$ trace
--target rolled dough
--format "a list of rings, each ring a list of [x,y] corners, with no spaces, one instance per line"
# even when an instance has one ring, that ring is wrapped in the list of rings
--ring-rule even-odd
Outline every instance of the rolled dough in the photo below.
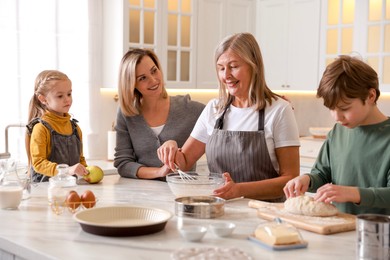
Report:
[[[311,216],[318,216],[322,217],[331,216],[337,215],[338,211],[334,205],[322,202],[316,202],[312,197],[305,195],[300,196],[287,199],[284,203],[284,209],[288,212],[293,214]]]

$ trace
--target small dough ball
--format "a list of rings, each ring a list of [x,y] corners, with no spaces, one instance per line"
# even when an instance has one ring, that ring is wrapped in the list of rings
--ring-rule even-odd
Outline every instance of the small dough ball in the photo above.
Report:
[[[322,202],[315,201],[312,197],[305,195],[301,195],[301,196],[289,198],[284,203],[284,207],[286,211],[293,214],[311,216],[317,216],[322,217],[333,216],[338,214],[338,210],[334,205]]]

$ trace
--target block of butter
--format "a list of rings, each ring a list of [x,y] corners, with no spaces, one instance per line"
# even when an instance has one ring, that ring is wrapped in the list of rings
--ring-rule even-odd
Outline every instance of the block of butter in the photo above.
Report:
[[[272,245],[284,245],[300,243],[302,240],[298,230],[294,227],[288,224],[280,223],[270,223],[258,226],[255,231],[255,237],[260,240],[267,244]]]

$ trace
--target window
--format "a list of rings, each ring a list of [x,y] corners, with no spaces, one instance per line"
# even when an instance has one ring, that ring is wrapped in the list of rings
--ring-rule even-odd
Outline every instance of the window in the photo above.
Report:
[[[79,122],[85,136],[89,131],[89,99],[84,97],[89,96],[90,80],[90,73],[89,58],[92,50],[89,46],[90,31],[89,18],[89,1],[85,0],[36,0],[32,1],[22,0],[0,0],[0,33],[1,37],[0,46],[0,70],[2,75],[1,79],[2,83],[0,99],[1,119],[0,124],[0,140],[1,154],[5,151],[3,132],[7,125],[16,123],[24,125],[27,123],[29,101],[33,95],[35,78],[42,70],[51,69],[56,69],[66,73],[73,83],[73,104],[70,112],[77,111],[74,115]],[[25,161],[26,157],[24,145],[24,129],[9,128],[9,150],[13,158]],[[84,145],[85,153],[88,153],[88,145]]]

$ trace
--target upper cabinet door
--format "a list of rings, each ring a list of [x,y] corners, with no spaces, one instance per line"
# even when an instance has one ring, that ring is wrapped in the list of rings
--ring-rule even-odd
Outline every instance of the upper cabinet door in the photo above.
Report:
[[[223,38],[234,33],[245,32],[255,33],[255,14],[256,0],[198,0],[198,6],[197,41],[197,63],[196,68],[197,88],[209,88],[214,89],[218,87],[214,56],[214,50]]]
[[[324,71],[327,65],[340,55],[350,55],[359,57],[375,69],[378,74],[381,91],[390,91],[390,0],[327,0],[322,2],[322,22],[320,59],[320,72]]]
[[[259,8],[259,33],[258,40],[263,58],[265,75],[265,79],[268,85],[272,89],[280,89],[285,88],[287,84],[288,60],[288,44],[289,32],[288,34],[289,26],[289,3],[285,0],[271,0],[267,1],[261,1]]]
[[[301,89],[304,90],[310,90],[317,89],[319,80],[318,72],[319,60],[320,20],[320,0],[290,0],[289,11],[289,28],[288,51],[288,59],[287,84],[289,84],[293,90]]]
[[[163,8],[163,17],[162,38],[161,46],[163,50],[163,57],[166,62],[165,73],[167,82],[167,86],[181,88],[192,88],[196,86],[195,69],[195,59],[196,47],[195,49],[196,30],[195,5],[196,1],[192,0],[171,0],[169,1],[158,1],[158,2],[167,4]]]
[[[217,88],[217,81],[216,72],[214,64],[214,51],[219,41],[224,37],[225,33],[224,14],[225,16],[224,3],[226,1],[220,0],[198,0],[198,4],[197,49],[197,61],[196,65],[197,71],[197,88]]]
[[[318,82],[318,65],[319,43],[320,21],[320,0],[264,0],[260,2],[258,9],[259,24],[258,38],[264,61],[266,81],[270,88],[276,90],[312,90],[316,89]]]
[[[103,73],[103,78],[104,86],[116,86],[119,63],[123,55],[131,48],[142,48],[153,49],[159,58],[162,66],[167,87],[191,88],[196,86],[195,70],[196,36],[196,18],[194,15],[196,8],[196,1],[190,0],[171,0],[167,1],[149,0],[103,0],[103,64],[104,68]]]
[[[103,79],[105,86],[116,86],[118,65],[124,53],[130,48],[149,48],[154,50],[160,59],[167,87],[172,88],[217,88],[217,80],[214,62],[214,51],[217,45],[225,36],[238,32],[248,32],[255,33],[255,20],[256,0],[171,0],[167,1],[151,0],[103,0],[103,16],[104,20],[103,39],[103,62],[104,66]]]

